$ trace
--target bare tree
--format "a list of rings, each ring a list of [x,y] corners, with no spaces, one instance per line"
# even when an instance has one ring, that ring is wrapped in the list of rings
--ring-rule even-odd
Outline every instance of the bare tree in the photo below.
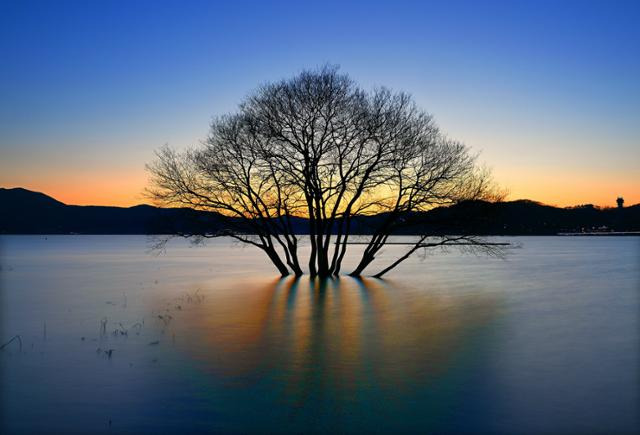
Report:
[[[214,233],[200,232],[199,237],[229,236],[263,250],[282,275],[303,273],[298,256],[299,241],[294,224],[297,218],[306,220],[311,249],[308,265],[310,275],[326,277],[339,274],[348,248],[354,220],[373,215],[378,217],[361,259],[350,275],[361,275],[388,241],[389,236],[402,227],[410,215],[466,200],[489,198],[492,193],[488,172],[480,169],[467,147],[441,133],[430,115],[419,109],[409,95],[379,88],[367,93],[334,67],[325,67],[316,71],[305,71],[292,79],[264,85],[240,105],[237,113],[221,117],[212,122],[209,138],[199,147],[180,154],[167,147],[160,150],[154,163],[148,166],[152,179],[151,196],[161,204],[218,212],[230,217],[225,231]],[[454,245],[490,247],[484,240],[468,235],[443,237],[435,246]],[[400,259],[376,275],[381,276],[418,249],[430,247],[429,234],[419,234],[418,239]]]

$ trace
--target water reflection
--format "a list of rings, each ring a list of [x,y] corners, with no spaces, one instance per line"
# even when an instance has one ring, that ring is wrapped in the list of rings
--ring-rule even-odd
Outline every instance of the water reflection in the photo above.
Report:
[[[526,238],[525,248],[507,262],[455,256],[437,256],[425,262],[408,260],[390,281],[341,279],[336,281],[276,280],[258,252],[233,249],[228,241],[220,240],[204,252],[184,246],[165,257],[148,257],[144,237],[3,237],[3,264],[0,315],[4,343],[17,333],[24,339],[23,353],[14,343],[0,353],[0,433],[140,432],[249,433],[257,432],[502,433],[638,433],[638,238]],[[101,319],[108,319],[108,331],[144,322],[138,333],[99,335]],[[97,352],[98,348],[115,350],[111,359]]]
[[[495,317],[499,301],[495,295],[478,292],[431,292],[426,289],[406,288],[398,284],[380,280],[343,278],[326,280],[291,277],[263,284],[248,282],[235,286],[236,290],[215,291],[203,306],[178,328],[176,333],[189,338],[181,341],[181,347],[198,361],[210,375],[224,379],[230,388],[251,387],[267,381],[276,399],[296,408],[314,407],[328,401],[333,408],[351,408],[372,401],[392,400],[395,406],[406,407],[406,400],[429,391],[429,384],[436,388],[444,377],[455,376],[467,359],[466,354],[478,359],[482,333]]]

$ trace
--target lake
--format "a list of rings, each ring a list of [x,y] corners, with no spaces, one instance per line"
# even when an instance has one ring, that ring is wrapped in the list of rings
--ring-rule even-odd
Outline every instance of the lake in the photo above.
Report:
[[[222,239],[195,248],[182,239],[169,242],[165,253],[150,252],[151,240],[143,236],[1,236],[0,241],[0,346],[16,335],[21,336],[0,351],[0,433],[201,432],[378,432],[631,433],[639,430],[640,304],[640,237],[512,237],[495,239],[519,244],[504,259],[438,251],[409,259],[381,280],[343,277],[338,280],[279,279],[260,251]],[[404,247],[388,246],[377,263],[383,266]]]

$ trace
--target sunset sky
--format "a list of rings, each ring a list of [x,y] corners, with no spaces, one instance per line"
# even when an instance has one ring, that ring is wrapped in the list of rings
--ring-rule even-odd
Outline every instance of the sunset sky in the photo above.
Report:
[[[640,201],[640,1],[611,1],[401,2],[263,2],[55,1],[5,1],[0,4],[0,187],[22,187],[43,192],[66,203],[129,206],[147,201],[141,194],[148,181],[144,166],[153,159],[153,151],[166,143],[179,148],[197,144],[206,134],[211,117],[229,112],[260,83],[292,76],[304,68],[336,63],[365,88],[380,85],[410,92],[452,138],[459,139],[481,153],[480,160],[492,168],[496,181],[510,192],[509,199],[527,198],[561,206],[589,203],[614,207],[616,196],[623,196],[629,205]]]

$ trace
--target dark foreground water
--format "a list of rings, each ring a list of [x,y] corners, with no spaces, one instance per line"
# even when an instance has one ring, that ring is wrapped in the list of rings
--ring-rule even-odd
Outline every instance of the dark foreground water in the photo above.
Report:
[[[0,433],[180,432],[388,432],[629,433],[639,430],[639,238],[542,237],[509,239],[523,244],[504,260],[449,253],[411,259],[383,280],[341,278],[336,281],[278,280],[260,253],[222,239],[200,249],[179,241],[169,245],[164,256],[148,254],[149,240],[136,236],[7,236],[0,238],[0,346],[18,333],[20,337],[0,351]],[[389,246],[381,263],[403,248]]]

